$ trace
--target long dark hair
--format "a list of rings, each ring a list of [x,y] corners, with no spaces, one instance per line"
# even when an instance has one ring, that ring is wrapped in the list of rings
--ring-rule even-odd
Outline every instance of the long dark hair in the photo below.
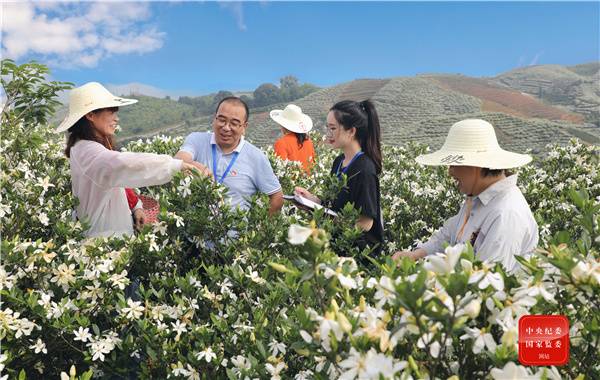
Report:
[[[115,146],[115,141],[113,136],[100,136],[96,133],[88,119],[87,119],[85,115],[77,121],[72,127],[68,129],[67,144],[64,152],[66,157],[70,158],[71,148],[80,140],[88,140],[98,142],[110,150],[114,150]],[[109,108],[104,108],[91,111],[94,113],[98,113],[104,110],[108,110],[114,112],[118,112],[118,107],[113,107]]]
[[[309,140],[308,135],[305,133],[297,133],[291,132],[294,133],[297,139],[298,145],[302,148],[305,141]]]
[[[356,136],[361,148],[365,153],[375,163],[377,174],[381,174],[382,168],[381,137],[380,125],[377,113],[374,104],[369,99],[361,102],[347,100],[336,103],[331,109],[336,120],[346,131],[356,127]]]

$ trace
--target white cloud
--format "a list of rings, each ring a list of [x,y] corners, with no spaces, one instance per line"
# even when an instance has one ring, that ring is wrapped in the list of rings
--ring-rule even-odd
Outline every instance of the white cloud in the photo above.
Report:
[[[244,19],[243,3],[240,1],[233,1],[223,0],[219,2],[220,7],[229,10],[233,15],[238,27],[242,31],[246,31],[247,29]]]
[[[130,33],[103,40],[101,44],[106,50],[116,54],[121,54],[133,52],[142,53],[150,52],[159,49],[162,45],[162,39],[164,34],[154,29],[146,31],[146,34],[142,34]]]
[[[113,2],[91,3],[53,2],[41,3],[21,2],[19,3],[2,3],[2,56],[17,59],[29,56],[42,59],[53,65],[65,67],[92,67],[97,65],[102,59],[115,54],[147,53],[162,48],[165,34],[152,25],[150,3],[129,3]]]

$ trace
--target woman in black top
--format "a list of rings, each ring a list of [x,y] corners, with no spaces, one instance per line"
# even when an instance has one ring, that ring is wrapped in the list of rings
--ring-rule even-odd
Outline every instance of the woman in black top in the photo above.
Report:
[[[331,206],[332,210],[339,211],[349,202],[361,213],[356,225],[364,232],[358,247],[362,249],[367,245],[379,253],[383,242],[383,228],[381,215],[379,174],[382,170],[382,160],[380,136],[380,126],[378,116],[374,106],[370,99],[362,102],[344,101],[335,104],[330,110],[327,117],[327,141],[331,144],[332,148],[341,150],[342,154],[335,159],[332,168],[332,174],[341,178],[342,174],[347,175],[347,184],[337,195]],[[317,203],[321,203],[320,199],[304,188],[296,187],[296,193]]]

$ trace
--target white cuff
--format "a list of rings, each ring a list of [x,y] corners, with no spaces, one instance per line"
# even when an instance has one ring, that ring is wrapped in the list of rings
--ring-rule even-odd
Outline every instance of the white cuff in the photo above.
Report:
[[[173,159],[172,163],[171,164],[171,174],[175,174],[177,172],[181,171],[181,170],[183,166],[183,160],[177,159]]]

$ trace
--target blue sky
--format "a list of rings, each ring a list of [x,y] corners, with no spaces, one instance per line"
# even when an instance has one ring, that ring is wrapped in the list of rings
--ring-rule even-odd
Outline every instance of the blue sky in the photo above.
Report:
[[[3,5],[4,17],[2,45],[2,55],[23,62],[33,58],[51,65],[53,78],[81,84],[92,80],[115,85],[140,83],[170,94],[201,94],[221,90],[251,90],[265,82],[277,83],[280,77],[291,74],[306,82],[327,86],[359,78],[380,78],[432,72],[459,73],[471,76],[492,76],[519,67],[537,64],[576,64],[599,60],[599,2],[576,3],[542,2],[527,3],[501,2],[428,2],[424,3],[392,2],[229,2],[155,2],[151,3],[64,3]]]

